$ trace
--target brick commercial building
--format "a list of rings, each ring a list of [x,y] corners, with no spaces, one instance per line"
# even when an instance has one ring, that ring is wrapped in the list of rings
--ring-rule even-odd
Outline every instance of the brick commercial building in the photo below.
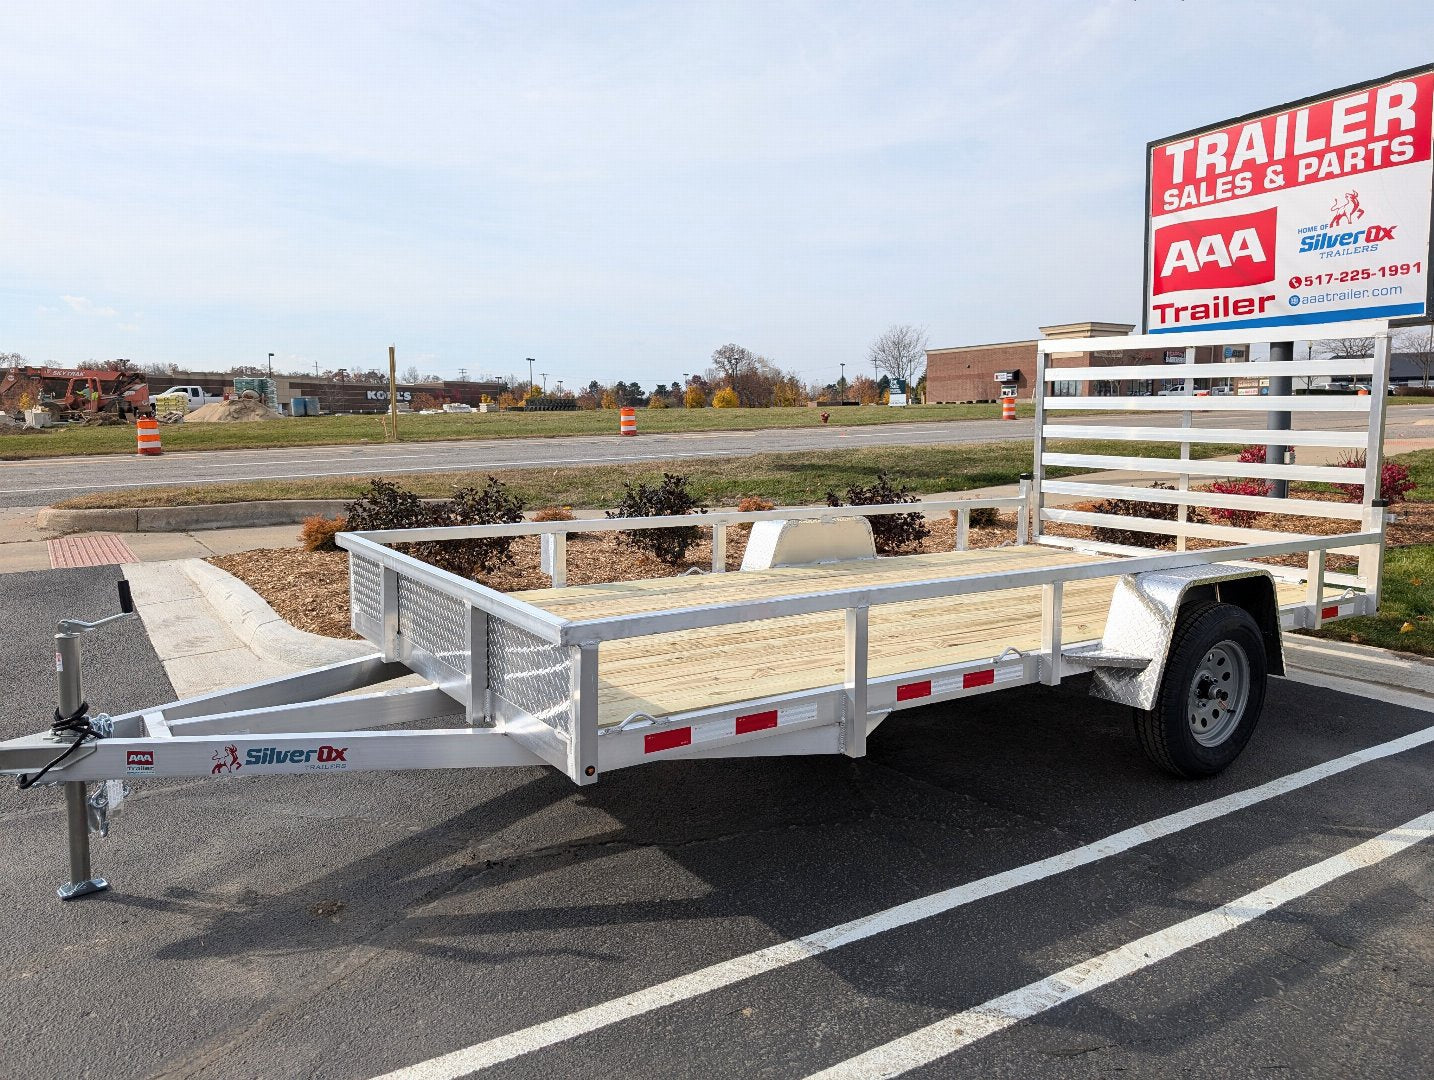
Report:
[[[1019,398],[1033,398],[1036,363],[1036,340],[1018,341],[927,350],[927,400],[933,403],[990,402],[1012,393]],[[1175,380],[1092,380],[1088,382],[1054,379],[1051,386],[1051,396],[1145,396],[1184,386]],[[1052,354],[1049,361],[1051,368],[1183,362],[1184,351],[1149,349],[1134,353]],[[1134,329],[1133,324],[1085,322],[1040,327],[1042,337],[1049,339],[1126,336]],[[1208,347],[1197,350],[1196,362],[1212,362],[1219,359],[1241,361],[1248,358],[1248,346],[1219,349]],[[1197,389],[1208,389],[1210,380],[1196,380]]]
[[[295,396],[318,397],[323,413],[382,413],[388,410],[388,383],[371,383],[352,380],[341,381],[301,376],[275,376],[277,398],[284,409]],[[399,384],[397,388],[400,402],[412,402],[414,395],[425,394],[444,402],[464,403],[476,407],[485,395],[494,401],[506,387],[495,381],[468,381],[446,380],[438,383]],[[235,375],[209,372],[181,371],[167,375],[147,375],[146,379],[152,394],[174,385],[198,385],[211,394],[232,392]]]

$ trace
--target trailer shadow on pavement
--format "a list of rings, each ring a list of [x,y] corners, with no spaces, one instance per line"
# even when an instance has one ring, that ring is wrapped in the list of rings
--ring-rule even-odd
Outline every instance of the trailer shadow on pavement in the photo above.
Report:
[[[1223,776],[1193,784],[1170,780],[1141,755],[1127,709],[1084,696],[1082,683],[1015,690],[896,714],[872,735],[868,757],[671,761],[613,773],[586,789],[541,768],[143,782],[94,849],[95,871],[112,879],[113,891],[62,907],[53,896],[65,868],[59,792],[0,790],[0,901],[9,918],[0,943],[0,1008],[12,1021],[0,1058],[5,1075],[352,1077],[382,1074],[576,1012],[746,954],[1064,852],[1159,818],[1431,726],[1431,715],[1278,679],[1249,749]],[[1430,811],[1428,743],[1062,872],[904,923],[851,944],[604,1023],[505,1060],[501,1076],[806,1076],[1153,931],[1174,925]],[[1271,912],[1257,922],[973,1045],[927,1071],[996,1076],[1067,1075],[1075,1058],[1096,1071],[1239,1073],[1279,1067],[1315,1075],[1402,1071],[1434,1055],[1427,1019],[1434,950],[1427,936],[1434,871],[1426,845]],[[42,727],[53,698],[48,638],[58,617],[109,611],[113,568],[0,577],[0,601],[12,619],[0,737]],[[113,712],[169,700],[162,669],[138,626],[86,641],[86,679],[93,708]]]

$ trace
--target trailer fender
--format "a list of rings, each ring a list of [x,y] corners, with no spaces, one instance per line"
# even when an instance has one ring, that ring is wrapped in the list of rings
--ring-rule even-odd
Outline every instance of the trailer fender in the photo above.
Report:
[[[1261,628],[1266,647],[1268,672],[1279,675],[1284,672],[1277,602],[1273,578],[1269,571],[1217,564],[1154,571],[1120,578],[1113,592],[1101,652],[1149,659],[1149,664],[1138,670],[1127,667],[1097,667],[1090,691],[1092,696],[1146,710],[1152,708],[1162,679],[1175,627],[1183,607],[1208,600],[1230,603],[1245,609]]]

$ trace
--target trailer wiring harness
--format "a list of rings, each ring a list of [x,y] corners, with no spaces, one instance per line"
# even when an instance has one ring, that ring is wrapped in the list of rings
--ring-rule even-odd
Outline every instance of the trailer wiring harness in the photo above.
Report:
[[[59,765],[88,739],[100,740],[112,734],[112,722],[108,715],[102,714],[93,718],[87,717],[88,703],[83,701],[72,716],[65,717],[56,708],[50,734],[56,737],[76,736],[69,746],[34,775],[22,775],[17,778],[17,786],[22,790],[30,789],[52,769]]]

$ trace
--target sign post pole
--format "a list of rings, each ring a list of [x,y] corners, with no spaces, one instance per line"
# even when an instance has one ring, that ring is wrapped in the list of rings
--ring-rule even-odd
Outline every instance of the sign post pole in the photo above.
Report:
[[[389,437],[391,441],[398,441],[398,395],[396,381],[396,355],[395,346],[389,345],[389,405],[391,429]]]
[[[1269,380],[1269,395],[1274,396],[1290,396],[1293,392],[1293,379],[1289,376],[1272,376]],[[1293,360],[1293,341],[1271,343],[1269,358],[1272,362],[1288,362]],[[1291,430],[1291,413],[1287,411],[1271,411],[1266,414],[1266,426],[1272,430]],[[1267,445],[1266,450],[1266,463],[1283,464],[1288,447],[1281,445]],[[1282,499],[1288,497],[1288,480],[1277,479],[1272,482],[1271,496]]]

